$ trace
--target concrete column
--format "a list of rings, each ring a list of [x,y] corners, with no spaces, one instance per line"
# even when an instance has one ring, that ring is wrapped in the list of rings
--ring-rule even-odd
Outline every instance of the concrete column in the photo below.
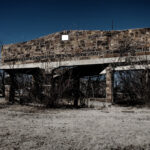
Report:
[[[79,100],[80,84],[80,78],[78,78],[74,80],[74,90],[75,88],[74,95],[74,107],[76,107],[77,109]]]
[[[146,73],[146,77],[145,75],[146,83],[147,87],[149,84],[149,70],[147,68]]]
[[[10,77],[10,90],[9,101],[13,103],[14,103],[15,93],[15,84],[16,86],[15,79],[15,74],[11,74]]]
[[[32,74],[32,81],[33,95],[35,100],[38,101],[42,101],[42,92],[43,88],[42,87],[44,80],[44,78],[41,70],[35,70],[35,72],[36,73]]]
[[[106,69],[106,101],[112,103],[113,103],[113,68],[110,66],[109,65]]]
[[[55,79],[53,77],[53,73],[50,79],[50,85],[51,83],[50,92],[49,90],[50,94],[49,97],[50,95],[48,103],[48,107],[54,107],[55,103],[56,100],[58,95],[56,94],[55,87]]]
[[[32,82],[33,94],[35,101],[39,101],[39,99],[41,95],[41,91],[40,87],[41,85],[41,81],[39,80],[41,80],[39,75],[37,74],[33,74],[32,78]]]
[[[3,70],[2,77],[2,96],[5,97],[5,72]]]
[[[8,103],[9,102],[10,92],[10,85],[5,85],[5,99]]]
[[[8,74],[10,75],[9,80],[10,81],[6,84],[5,85],[5,100],[8,102],[14,103],[15,91],[15,74]]]
[[[146,91],[145,98],[146,102],[148,102],[150,98],[150,81],[149,77],[150,79],[150,74],[148,69],[147,68],[145,76],[146,82]]]

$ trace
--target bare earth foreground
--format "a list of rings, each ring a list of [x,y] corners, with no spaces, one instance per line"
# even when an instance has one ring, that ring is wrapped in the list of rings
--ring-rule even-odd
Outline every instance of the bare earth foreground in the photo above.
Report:
[[[137,150],[140,149],[150,149],[150,109],[146,108],[129,108],[114,106],[108,108],[100,109],[59,109],[46,109],[46,110],[29,106],[11,105],[6,105],[1,102],[0,105],[0,150],[26,149],[27,150],[31,149],[54,150],[78,150],[87,149],[92,150],[107,149],[105,150],[114,149],[124,149],[128,150],[133,149]]]

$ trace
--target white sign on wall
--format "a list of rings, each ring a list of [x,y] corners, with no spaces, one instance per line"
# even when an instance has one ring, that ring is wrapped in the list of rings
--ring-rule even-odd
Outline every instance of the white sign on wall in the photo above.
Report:
[[[69,36],[67,35],[62,35],[61,40],[62,38],[62,42],[63,41],[69,40]]]

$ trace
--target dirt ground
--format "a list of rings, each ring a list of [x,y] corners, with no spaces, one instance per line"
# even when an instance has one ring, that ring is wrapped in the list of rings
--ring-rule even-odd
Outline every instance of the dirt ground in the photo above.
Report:
[[[102,107],[97,108],[71,109],[46,109],[28,106],[12,105],[6,105],[1,100],[0,105],[0,150],[15,150],[19,149],[26,150],[32,149],[47,150],[121,150],[128,150],[132,149],[139,150],[150,150],[150,109],[146,108],[136,108],[126,107],[110,106],[106,108]]]

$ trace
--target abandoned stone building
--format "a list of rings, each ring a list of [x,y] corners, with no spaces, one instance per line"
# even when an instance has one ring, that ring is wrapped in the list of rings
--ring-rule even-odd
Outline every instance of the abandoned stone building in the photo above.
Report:
[[[72,30],[59,32],[44,36],[37,39],[15,44],[3,45],[1,52],[1,68],[10,75],[11,81],[9,87],[7,82],[6,89],[6,98],[11,101],[14,97],[13,87],[15,74],[19,73],[28,74],[32,74],[37,89],[37,93],[39,92],[38,88],[42,81],[42,76],[43,72],[46,77],[47,77],[52,75],[52,79],[66,73],[66,70],[71,72],[71,76],[76,82],[76,88],[79,88],[79,84],[78,82],[81,77],[88,76],[98,75],[105,70],[106,76],[106,101],[113,102],[113,70],[120,65],[126,66],[128,58],[133,58],[135,62],[139,60],[134,59],[141,55],[141,60],[145,61],[145,56],[147,56],[146,59],[149,59],[150,51],[150,28],[145,28],[141,29],[136,29],[117,31],[104,31],[96,30],[98,31],[80,30]],[[67,75],[64,80],[71,77],[67,74]],[[38,79],[41,78],[40,84]],[[53,80],[51,86],[51,88],[53,84]],[[52,88],[50,92],[53,92]],[[78,99],[78,97],[74,96]],[[62,68],[64,69],[57,69]],[[74,102],[77,103],[77,101]]]

